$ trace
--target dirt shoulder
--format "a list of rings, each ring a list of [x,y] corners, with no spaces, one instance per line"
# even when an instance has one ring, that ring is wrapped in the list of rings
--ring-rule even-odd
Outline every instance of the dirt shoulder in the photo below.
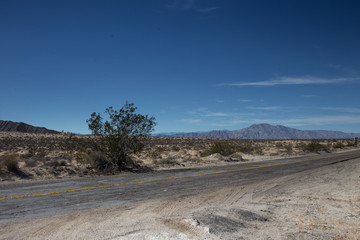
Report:
[[[106,207],[46,217],[41,217],[0,224],[0,239],[359,239],[360,219],[360,159],[355,159],[327,166],[244,186],[228,186],[210,191],[190,194],[140,202],[113,207]]]

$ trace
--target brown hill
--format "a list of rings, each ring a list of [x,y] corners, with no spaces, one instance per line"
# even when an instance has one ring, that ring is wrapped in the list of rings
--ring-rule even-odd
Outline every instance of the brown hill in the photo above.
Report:
[[[44,127],[38,127],[34,126],[21,122],[4,121],[0,120],[0,131],[20,132],[32,133],[51,134],[56,134],[60,132],[54,130],[50,130]]]

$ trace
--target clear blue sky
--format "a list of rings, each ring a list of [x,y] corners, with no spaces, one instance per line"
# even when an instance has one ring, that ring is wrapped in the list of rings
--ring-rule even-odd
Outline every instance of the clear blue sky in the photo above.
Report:
[[[304,0],[246,0],[124,0],[118,1],[40,0],[0,0],[0,119],[25,122],[37,126],[79,133],[89,133],[86,122],[92,112],[103,112],[109,105],[119,108],[127,101],[134,102],[140,112],[157,118],[156,132],[206,131],[216,129],[240,129],[256,123],[279,124],[300,129],[321,129],[360,133],[360,1]]]

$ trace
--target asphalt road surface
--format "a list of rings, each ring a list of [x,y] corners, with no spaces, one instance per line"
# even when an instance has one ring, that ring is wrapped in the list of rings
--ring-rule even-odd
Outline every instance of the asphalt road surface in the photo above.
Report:
[[[122,174],[114,176],[89,177],[83,178],[37,182],[26,182],[0,185],[0,222],[9,222],[19,219],[63,213],[75,210],[90,209],[103,206],[113,206],[151,199],[182,196],[189,196],[221,188],[225,186],[241,186],[299,172],[353,159],[360,158],[360,150],[351,152],[302,157],[231,165],[216,167],[171,170],[132,174]]]

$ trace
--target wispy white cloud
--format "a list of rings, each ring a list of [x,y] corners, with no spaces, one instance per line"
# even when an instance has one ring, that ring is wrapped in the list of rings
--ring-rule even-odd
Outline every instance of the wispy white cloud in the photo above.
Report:
[[[191,115],[199,115],[205,113],[203,112],[207,112],[209,111],[205,108],[203,107],[199,107],[201,108],[198,108],[194,110],[188,111],[187,113]]]
[[[224,119],[223,121],[209,122],[208,125],[216,127],[234,127],[246,124],[246,125],[253,124],[267,123],[277,125],[284,125],[289,127],[310,126],[319,126],[319,127],[327,125],[337,125],[356,124],[360,124],[360,116],[354,116],[344,115],[340,116],[329,115],[325,116],[308,117],[298,118],[281,119],[273,118],[245,118],[240,120],[238,119]]]
[[[344,115],[340,116],[328,115],[326,116],[306,117],[300,118],[278,119],[253,119],[252,122],[255,123],[260,123],[279,124],[289,126],[318,126],[336,124],[360,124],[360,116],[354,116]]]
[[[335,111],[341,112],[356,113],[360,113],[360,108],[344,107],[321,107],[320,109],[324,110]]]
[[[201,119],[189,118],[185,118],[187,119],[183,119],[179,120],[182,122],[195,124],[193,123],[200,123],[203,121]]]
[[[193,115],[197,117],[229,117],[239,115],[238,113],[229,113],[219,112],[209,111],[208,109],[204,108],[199,108],[193,111],[188,111],[187,113],[191,115]]]
[[[201,116],[210,117],[223,117],[230,116],[231,114],[220,112],[211,112],[204,114]]]
[[[249,106],[251,107],[246,107],[246,109],[255,110],[274,111],[287,111],[285,112],[294,111],[300,110],[298,111],[311,110],[318,110],[316,111],[322,110],[338,112],[355,113],[360,113],[360,108],[350,107],[309,107],[297,106],[287,107],[275,106],[257,107],[253,107]]]
[[[340,116],[333,116],[329,115],[331,116],[325,116],[311,117],[305,118],[291,119],[285,120],[286,123],[290,123],[297,124],[295,123],[306,125],[318,125],[337,124],[347,124],[360,123],[360,116],[350,116],[346,115]]]
[[[265,86],[286,85],[299,85],[320,84],[333,84],[346,82],[355,80],[359,80],[360,78],[321,78],[310,76],[307,76],[303,77],[282,77],[272,80],[265,81],[251,82],[244,82],[226,83],[222,83],[218,85],[221,86],[235,86],[239,87],[246,86]]]
[[[210,123],[209,126],[218,127],[229,127],[233,126],[233,124],[227,123]]]
[[[253,124],[254,122],[253,120],[245,119],[236,119],[236,118],[234,119],[225,120],[218,122],[211,123],[208,125],[216,127],[230,127],[237,126],[245,124]]]
[[[246,99],[238,99],[239,102],[244,102],[242,103],[248,102],[252,102],[252,100]]]
[[[210,126],[214,129],[219,128],[235,129],[245,127],[252,124],[267,123],[277,125],[284,125],[290,127],[304,127],[308,126],[312,128],[317,126],[320,130],[322,125],[327,127],[331,125],[336,129],[335,126],[345,126],[348,124],[360,124],[360,108],[352,107],[300,107],[264,106],[247,107],[248,111],[241,110],[232,112],[223,112],[211,111],[206,108],[199,108],[193,111],[187,113],[191,115],[191,116],[180,121],[195,124],[201,124],[205,126]],[[306,109],[316,110],[317,116],[311,115],[295,116],[290,113],[294,111],[300,111],[299,113],[304,114]],[[272,110],[279,113],[286,112],[286,114],[273,114]],[[324,111],[328,111],[325,115],[320,115]],[[263,111],[259,115],[256,110]]]
[[[263,110],[270,111],[281,110],[285,109],[284,107],[276,106],[270,106],[266,107],[247,107],[247,109],[256,110]]]

